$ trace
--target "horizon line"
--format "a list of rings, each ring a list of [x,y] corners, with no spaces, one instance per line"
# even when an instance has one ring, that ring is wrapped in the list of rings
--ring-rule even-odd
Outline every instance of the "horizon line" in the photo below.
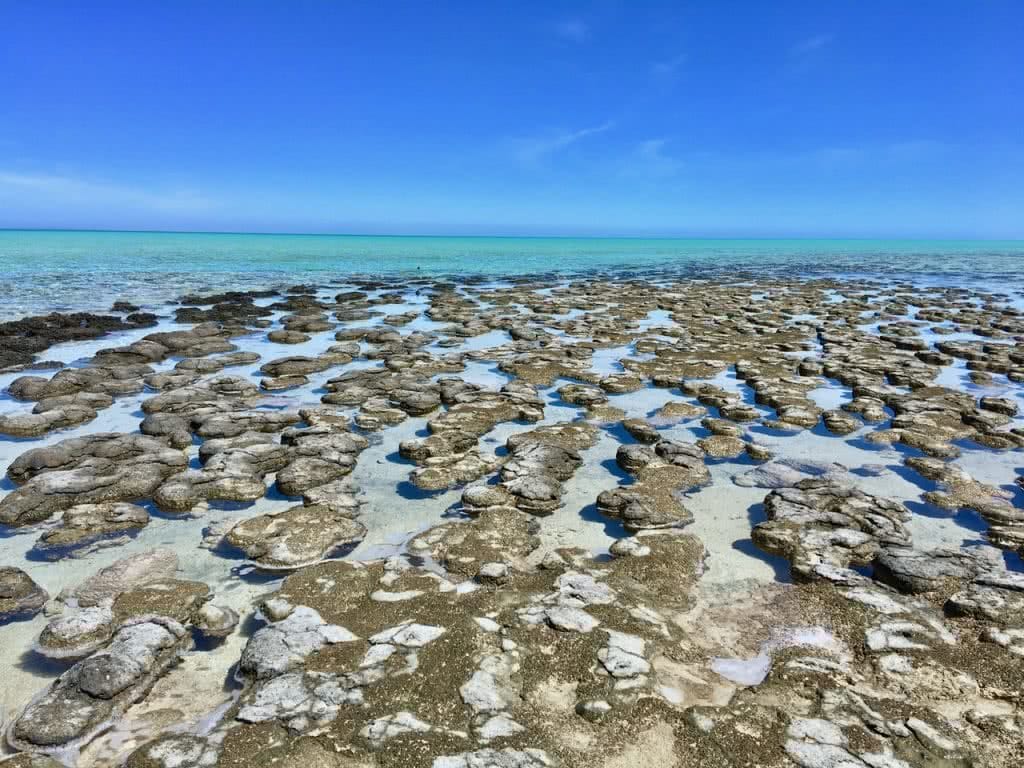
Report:
[[[1024,242],[1024,237],[971,237],[961,236],[951,237],[901,236],[897,237],[875,236],[809,236],[805,235],[783,236],[745,236],[655,235],[610,235],[536,234],[532,235],[516,234],[464,234],[384,233],[350,232],[314,232],[160,229],[128,229],[61,227],[0,227],[0,232],[129,234],[158,234],[246,236],[313,237],[459,239],[554,239],[577,240],[696,240],[725,241],[729,240],[752,241],[868,241],[880,240],[904,242],[939,241]]]

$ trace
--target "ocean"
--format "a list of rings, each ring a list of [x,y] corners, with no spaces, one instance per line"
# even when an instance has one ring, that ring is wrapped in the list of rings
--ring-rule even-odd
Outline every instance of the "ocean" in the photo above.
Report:
[[[763,276],[856,277],[1010,287],[1017,285],[1024,258],[1024,241],[599,238],[390,236],[79,231],[53,230],[0,230],[0,320],[46,311],[103,310],[119,297],[148,306],[170,301],[185,292],[256,288],[277,284],[378,275],[511,277],[516,276],[613,274],[643,276]]]

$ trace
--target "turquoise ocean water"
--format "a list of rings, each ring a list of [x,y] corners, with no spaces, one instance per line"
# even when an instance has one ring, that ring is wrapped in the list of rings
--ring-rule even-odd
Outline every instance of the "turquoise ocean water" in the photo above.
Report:
[[[406,275],[411,277],[458,276],[504,277],[529,275],[614,273],[619,274],[709,276],[728,274],[807,276],[863,276],[884,279],[1016,287],[1024,258],[1024,241],[829,240],[735,239],[450,237],[0,230],[0,319],[55,309],[104,309],[117,297],[148,305],[169,300],[186,291],[240,289],[311,280],[326,281],[354,276]]]

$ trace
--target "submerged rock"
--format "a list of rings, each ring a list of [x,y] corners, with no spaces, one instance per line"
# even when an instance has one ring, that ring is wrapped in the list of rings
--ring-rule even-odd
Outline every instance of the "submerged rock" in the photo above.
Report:
[[[148,524],[150,518],[145,509],[136,505],[121,502],[104,504],[87,504],[74,506],[64,512],[59,526],[44,533],[36,543],[35,549],[47,557],[58,557],[70,551],[98,543],[118,534],[136,533]]]
[[[32,615],[40,611],[49,598],[48,593],[33,580],[30,576],[20,569],[8,566],[0,566],[0,624],[16,617]]]
[[[11,724],[8,739],[15,749],[50,752],[85,743],[99,730],[107,727],[147,693],[157,679],[176,663],[181,653],[191,645],[190,635],[179,623],[160,617],[153,617],[129,622],[122,626],[103,650],[77,663],[30,703]]]
[[[955,464],[932,457],[909,457],[903,462],[909,467],[928,479],[936,482],[940,488],[925,493],[923,499],[944,509],[953,510],[963,508],[975,510],[987,521],[994,524],[1024,523],[1024,512],[1011,504],[1012,494],[977,481],[967,471]]]
[[[212,637],[224,637],[232,633],[239,623],[240,619],[238,613],[229,607],[216,605],[206,601],[197,610],[195,618],[195,625],[205,635]]]
[[[299,568],[319,561],[332,551],[342,546],[358,543],[365,536],[366,530],[363,525],[327,506],[303,506],[299,505],[277,514],[262,515],[245,520],[234,526],[225,537],[227,542],[243,551],[258,568],[269,570],[289,570]]]
[[[807,478],[817,478],[841,484],[852,485],[853,479],[846,467],[837,463],[821,461],[789,459],[771,460],[751,470],[733,476],[733,481],[737,486],[765,488],[772,489],[790,487]]]
[[[30,365],[37,353],[42,352],[57,343],[100,338],[111,332],[155,325],[156,319],[154,315],[142,313],[124,318],[88,313],[52,314],[28,317],[0,324],[0,370]]]

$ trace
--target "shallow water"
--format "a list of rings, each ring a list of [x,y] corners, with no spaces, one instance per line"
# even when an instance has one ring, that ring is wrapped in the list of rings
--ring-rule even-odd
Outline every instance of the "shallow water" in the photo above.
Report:
[[[161,546],[172,547],[181,557],[181,577],[209,583],[216,602],[248,615],[262,594],[275,590],[280,579],[258,573],[231,553],[199,547],[205,531],[212,523],[287,509],[297,501],[272,492],[252,504],[201,504],[192,515],[154,514],[151,523],[127,543],[52,563],[32,558],[30,549],[46,524],[0,537],[0,561],[21,567],[53,595],[72,587],[104,565],[134,552]],[[871,445],[862,439],[876,424],[841,438],[819,429],[783,433],[761,427],[748,428],[746,437],[772,450],[776,458],[838,462],[858,475],[858,485],[868,492],[910,503],[914,514],[909,526],[918,548],[984,546],[972,515],[947,513],[922,503],[927,483],[910,481],[901,463],[904,449]],[[363,559],[397,555],[412,536],[446,519],[459,500],[461,488],[426,494],[406,482],[413,464],[397,455],[400,441],[422,435],[428,417],[418,417],[370,435],[371,446],[361,454],[352,476],[360,488],[367,537],[345,557]],[[750,540],[751,525],[764,518],[759,507],[767,490],[737,486],[731,479],[755,466],[744,455],[737,459],[708,461],[712,483],[685,495],[684,502],[696,518],[688,530],[699,536],[710,554],[700,588],[710,594],[741,585],[787,580],[788,563],[758,550]],[[578,546],[600,554],[625,533],[620,523],[597,515],[593,501],[601,490],[633,481],[614,464],[617,447],[633,440],[616,422],[602,425],[596,444],[582,453],[586,464],[564,485],[563,505],[545,520],[540,533],[545,546]],[[5,681],[4,714],[10,715],[64,668],[26,651],[48,619],[40,616],[0,627],[0,679]],[[5,467],[25,450],[75,436],[106,431],[137,431],[141,404],[153,392],[120,397],[93,422],[35,440],[0,439],[0,467]],[[213,650],[196,651],[186,656],[185,669],[204,681],[202,713],[230,700],[234,691],[225,682],[251,627],[244,626]],[[510,342],[508,331],[496,330],[462,340],[457,346],[426,346],[431,353],[474,352],[474,358],[460,375],[466,381],[497,389],[510,379],[486,353]],[[334,343],[334,328],[297,345],[271,344],[264,330],[231,340],[240,350],[260,353],[260,362],[226,369],[207,378],[227,374],[256,378],[261,364],[284,355],[318,355]],[[1020,453],[965,446],[957,462],[982,482],[1011,489],[1022,461]],[[556,390],[570,380],[561,379],[540,391],[548,406],[540,424],[502,423],[480,440],[481,449],[499,453],[511,434],[582,417],[584,411],[561,401]],[[381,363],[361,359],[312,376],[307,385],[270,395],[266,404],[290,409],[319,404],[325,381],[341,373]],[[636,392],[610,396],[608,404],[624,411],[626,417],[650,418],[667,401],[698,402],[678,391],[648,386]],[[127,344],[151,332],[185,327],[164,318],[158,327],[112,335],[96,341],[58,345],[45,353],[45,358],[73,363],[103,348]],[[1021,389],[998,375],[990,388],[970,384],[961,360],[944,369],[936,383],[977,394],[1007,393],[1021,401]],[[429,297],[410,288],[405,303],[375,306],[374,311],[391,313],[417,311],[419,317],[398,329],[403,334],[444,327],[423,315]],[[602,375],[622,372],[621,358],[645,359],[630,344],[596,350],[590,370]],[[851,389],[825,378],[809,397],[822,408],[835,408],[851,399]],[[698,417],[661,425],[662,436],[691,442],[709,435]],[[762,657],[751,660],[722,660],[722,676],[748,680],[766,672]],[[639,335],[672,340],[657,333],[676,326],[667,311],[655,310],[639,322]],[[753,393],[731,367],[706,381],[753,401]],[[128,279],[113,295],[135,299],[139,285]],[[25,409],[27,404],[0,398],[0,413]],[[210,286],[224,286],[233,272],[211,277]],[[155,291],[181,292],[182,284],[151,286]],[[816,322],[815,314],[793,316],[792,322]],[[0,388],[5,388],[18,374],[0,374]],[[384,322],[378,317],[345,325],[366,326]],[[173,358],[154,366],[158,371],[174,368]],[[335,288],[320,292],[325,299],[337,292]],[[966,332],[954,338],[982,339]],[[68,301],[80,300],[72,286]],[[0,496],[11,489],[9,481],[0,488]],[[774,409],[756,406],[767,417]],[[28,295],[25,307],[38,300]],[[276,324],[283,313],[268,318]]]
[[[840,276],[926,279],[931,284],[955,284],[963,280],[1005,289],[1009,280],[1018,285],[1024,247],[1023,241],[811,240],[467,237],[218,234],[190,233],[0,230],[0,321],[31,313],[77,309],[106,310],[113,301],[123,297],[152,310],[184,293],[252,289],[310,281],[342,280],[352,276],[406,275],[411,279],[441,277],[615,273],[656,278],[659,273],[675,276],[725,275]]]

